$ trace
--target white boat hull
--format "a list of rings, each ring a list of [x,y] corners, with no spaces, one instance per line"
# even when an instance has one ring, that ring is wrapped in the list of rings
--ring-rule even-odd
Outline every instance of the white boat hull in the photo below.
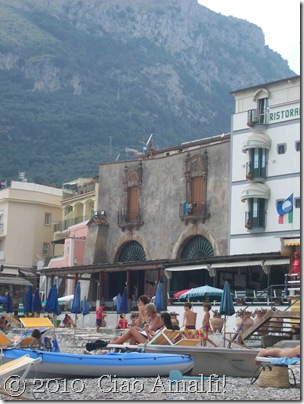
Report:
[[[152,353],[162,353],[189,354],[194,360],[194,365],[191,374],[194,375],[210,375],[215,374],[219,376],[242,377],[252,377],[257,367],[254,362],[254,358],[258,355],[259,349],[237,349],[189,346],[189,347],[181,346],[183,347],[174,346],[154,345],[153,344],[145,346],[145,352]]]

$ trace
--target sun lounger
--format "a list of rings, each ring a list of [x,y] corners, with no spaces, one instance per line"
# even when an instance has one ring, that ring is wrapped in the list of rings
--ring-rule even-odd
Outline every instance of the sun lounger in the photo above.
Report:
[[[32,398],[26,395],[22,390],[18,391],[14,390],[11,390],[10,383],[6,385],[6,379],[10,376],[14,375],[14,376],[18,373],[23,372],[20,376],[21,379],[24,380],[31,369],[31,368],[37,364],[42,362],[42,358],[31,358],[28,354],[8,362],[0,366],[0,377],[1,381],[0,388],[0,397],[3,396],[10,397],[16,399],[25,399],[27,400]]]
[[[258,357],[257,356],[256,361],[263,363],[268,363],[274,365],[283,365],[287,366],[292,365],[300,365],[300,358],[296,357],[292,358],[282,357],[284,358],[272,357]]]
[[[22,378],[24,379],[30,370],[32,366],[42,362],[42,358],[35,358],[37,359],[32,358],[28,355],[25,355],[21,357],[8,362],[2,365],[0,365],[0,379],[4,379],[9,376],[20,372],[24,370],[21,377]]]

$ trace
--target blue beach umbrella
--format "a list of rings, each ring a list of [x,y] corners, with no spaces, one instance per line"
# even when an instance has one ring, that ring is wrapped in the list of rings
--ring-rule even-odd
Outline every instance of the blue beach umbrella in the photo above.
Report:
[[[128,301],[127,288],[125,287],[121,298],[120,311],[120,313],[128,313]]]
[[[33,290],[32,285],[30,285],[26,293],[24,305],[24,312],[26,313],[30,313],[32,312],[33,294]]]
[[[43,310],[40,297],[39,291],[38,287],[35,291],[34,297],[33,300],[33,312],[41,312]]]
[[[82,306],[82,312],[81,312],[84,316],[90,314],[89,306],[87,300],[86,296],[84,296],[84,298]]]
[[[74,294],[74,296],[71,309],[71,313],[74,313],[75,315],[75,325],[77,321],[77,314],[81,313],[81,302],[80,298],[81,294],[81,289],[80,282],[77,282]]]
[[[84,316],[86,316],[86,315],[90,314],[89,306],[87,300],[86,296],[85,295],[82,303],[82,310],[81,312],[83,316],[82,321],[82,327],[83,329],[84,320]]]
[[[226,281],[224,285],[223,293],[221,298],[220,309],[220,314],[221,314],[225,315],[224,328],[224,345],[225,347],[225,342],[226,322],[226,316],[232,316],[235,312],[232,295],[230,290],[230,286],[228,282]]]
[[[54,284],[51,289],[48,296],[44,309],[46,313],[52,313],[56,315],[60,315],[61,313],[61,311],[58,302],[58,294],[56,284]]]
[[[7,304],[7,299],[1,296],[0,297],[0,304]]]
[[[157,311],[159,311],[164,310],[163,295],[163,284],[162,282],[158,282],[156,292],[154,303],[156,307]]]
[[[14,312],[13,307],[13,303],[12,298],[10,292],[8,292],[7,297],[6,312],[7,313],[12,313]]]

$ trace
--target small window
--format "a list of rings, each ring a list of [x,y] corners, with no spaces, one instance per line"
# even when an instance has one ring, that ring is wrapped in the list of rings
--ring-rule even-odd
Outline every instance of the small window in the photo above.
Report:
[[[42,255],[48,255],[49,247],[49,243],[43,243],[43,248]]]
[[[287,146],[286,147],[286,143],[282,144],[278,144],[277,146],[277,150],[278,154],[285,154]]]
[[[51,213],[45,213],[44,224],[48,226],[52,225],[51,224]]]
[[[300,141],[296,141],[295,144],[295,148],[298,153],[300,150],[301,144],[300,146]]]
[[[300,208],[301,206],[301,199],[300,198],[296,198],[294,199],[295,203],[295,208]]]

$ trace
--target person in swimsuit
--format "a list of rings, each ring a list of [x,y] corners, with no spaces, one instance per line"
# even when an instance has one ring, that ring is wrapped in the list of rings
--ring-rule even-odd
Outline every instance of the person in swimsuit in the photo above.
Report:
[[[190,302],[186,302],[184,305],[184,306],[183,325],[185,329],[196,329],[196,319],[197,313],[193,312],[192,309],[192,305]]]
[[[215,347],[217,347],[217,346],[210,338],[209,340],[208,334],[211,330],[210,323],[210,315],[211,305],[208,303],[204,303],[203,305],[203,309],[205,313],[202,323],[202,328],[200,329],[200,333],[202,340],[202,346],[206,346],[206,342],[208,341],[210,343]]]
[[[300,344],[293,348],[285,348],[281,349],[279,348],[261,349],[259,353],[258,352],[257,357],[264,357],[268,356],[273,357],[281,357],[279,358],[285,357],[289,358],[300,357]],[[261,363],[259,361],[255,359],[255,364],[258,365]]]

